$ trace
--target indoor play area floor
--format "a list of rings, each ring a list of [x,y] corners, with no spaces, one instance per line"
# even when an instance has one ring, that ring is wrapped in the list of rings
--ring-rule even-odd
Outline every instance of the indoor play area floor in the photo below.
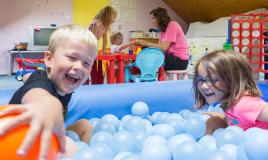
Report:
[[[16,89],[20,87],[20,85],[21,87],[23,83],[22,81],[18,81],[13,77],[15,76],[0,76],[0,90],[3,89]]]

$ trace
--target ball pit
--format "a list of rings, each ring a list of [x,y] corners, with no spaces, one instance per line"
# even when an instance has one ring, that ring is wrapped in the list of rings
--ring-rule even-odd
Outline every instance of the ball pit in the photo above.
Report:
[[[208,117],[202,115],[202,112],[193,112],[192,107],[194,103],[192,88],[192,81],[188,80],[186,81],[182,80],[180,81],[174,81],[128,84],[84,86],[75,92],[70,103],[66,126],[81,118],[89,119],[92,123],[94,128],[94,133],[91,140],[88,144],[77,141],[78,151],[74,156],[62,159],[71,159],[75,160],[79,159],[100,160],[143,160],[158,159],[175,160],[186,159],[211,160],[219,159],[238,160],[242,159],[247,160],[268,159],[267,152],[265,150],[267,142],[267,131],[260,129],[251,129],[246,132],[236,127],[229,127],[225,129],[218,129],[210,136],[204,135],[204,129],[203,125]],[[136,111],[132,107],[137,102],[144,102],[148,107],[148,113],[145,109],[140,112],[140,108]],[[259,84],[264,99],[268,101],[268,86],[263,84]],[[254,136],[255,132],[259,138]],[[0,99],[0,103],[5,102]],[[8,93],[3,95],[7,97]],[[189,117],[193,117],[194,121]]]

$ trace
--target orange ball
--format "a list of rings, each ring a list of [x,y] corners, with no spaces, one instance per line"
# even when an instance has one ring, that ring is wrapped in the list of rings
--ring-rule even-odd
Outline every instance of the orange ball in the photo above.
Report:
[[[7,132],[4,136],[0,136],[0,160],[37,160],[39,159],[40,141],[40,135],[28,151],[28,153],[24,156],[18,156],[16,153],[24,138],[29,128],[29,125],[23,125],[18,127],[14,128]],[[59,159],[59,145],[57,139],[55,135],[52,136],[51,145],[48,154],[48,160],[55,160]],[[12,115],[5,116],[0,118],[0,125],[6,123],[8,123],[8,120],[18,115],[14,114]],[[0,111],[1,110],[6,107],[0,107]]]

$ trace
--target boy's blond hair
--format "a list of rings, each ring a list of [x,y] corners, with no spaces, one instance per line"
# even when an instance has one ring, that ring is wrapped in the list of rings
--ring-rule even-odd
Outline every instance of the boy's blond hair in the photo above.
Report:
[[[121,32],[112,32],[110,38],[111,45],[112,43],[113,45],[115,41],[118,37],[122,37],[123,39],[123,36]]]
[[[91,53],[95,57],[97,54],[98,48],[97,44],[98,44],[97,40],[93,33],[86,28],[83,27],[79,25],[68,25],[60,27],[53,32],[50,38],[48,50],[53,54],[55,54],[54,53],[61,43],[62,41],[69,40],[77,40],[85,44],[95,52]]]

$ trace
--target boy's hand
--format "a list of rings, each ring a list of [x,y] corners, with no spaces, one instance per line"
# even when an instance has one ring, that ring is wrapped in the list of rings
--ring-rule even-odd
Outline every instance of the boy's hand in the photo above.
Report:
[[[0,127],[0,136],[5,134],[9,130],[23,124],[29,124],[30,127],[21,145],[17,151],[17,154],[22,156],[26,154],[28,150],[32,145],[35,141],[39,134],[41,134],[40,159],[46,159],[48,150],[50,146],[52,133],[56,133],[60,147],[60,152],[65,152],[65,130],[62,112],[62,107],[60,102],[55,98],[49,95],[51,97],[47,97],[45,101],[40,100],[35,102],[19,105],[15,105],[11,106],[0,112],[0,117],[6,115],[17,113],[21,114],[9,121],[9,123]],[[32,95],[27,93],[26,95]]]

